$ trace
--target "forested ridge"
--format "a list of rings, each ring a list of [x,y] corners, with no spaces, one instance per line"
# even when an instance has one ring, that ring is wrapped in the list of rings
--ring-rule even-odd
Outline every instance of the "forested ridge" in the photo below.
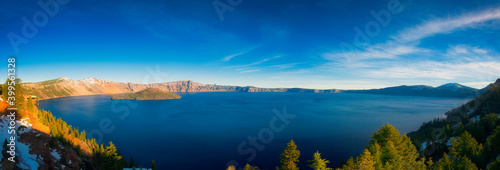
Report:
[[[60,118],[54,117],[51,112],[40,110],[36,107],[38,105],[36,99],[33,98],[29,90],[22,88],[21,83],[22,83],[21,79],[12,80],[8,79],[2,86],[1,90],[4,101],[8,103],[9,92],[8,84],[14,84],[14,88],[10,88],[14,95],[15,93],[16,101],[14,106],[18,109],[18,113],[16,119],[20,120],[24,118],[37,119],[35,120],[28,120],[33,124],[33,127],[37,126],[48,127],[48,131],[43,133],[49,133],[51,139],[45,146],[49,149],[61,144],[67,149],[74,150],[80,158],[91,164],[85,166],[86,169],[101,169],[120,170],[124,168],[139,168],[143,167],[139,165],[131,157],[129,161],[121,156],[121,151],[110,141],[107,146],[102,143],[97,143],[96,139],[86,136],[86,131],[73,126],[68,124]],[[152,167],[156,168],[153,160],[151,166]]]
[[[417,131],[408,134],[402,134],[392,125],[386,124],[373,134],[369,143],[360,155],[343,163],[337,170],[356,170],[360,169],[367,170],[411,169],[448,170],[453,169],[467,170],[482,169],[491,170],[500,169],[500,78],[494,84],[490,84],[487,91],[476,98],[459,107],[447,112],[445,118],[437,118],[428,122],[424,122]],[[311,156],[305,156],[314,159],[301,161],[299,147],[292,140],[283,150],[277,170],[298,170],[298,163],[307,164],[311,169],[318,170],[334,169],[328,166],[329,160],[321,158],[320,150]],[[260,169],[247,163],[242,169],[247,170]],[[229,166],[226,170],[234,170],[236,166]]]

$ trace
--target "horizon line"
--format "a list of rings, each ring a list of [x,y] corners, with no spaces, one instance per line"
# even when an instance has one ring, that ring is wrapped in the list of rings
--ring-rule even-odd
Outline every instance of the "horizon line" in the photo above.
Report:
[[[422,84],[408,85],[410,84],[404,84],[393,86],[388,86],[380,88],[358,89],[340,89],[336,88],[322,89],[311,88],[297,87],[260,87],[249,85],[242,86],[234,85],[223,85],[215,83],[200,83],[194,80],[179,80],[163,82],[155,83],[145,83],[125,82],[115,81],[111,80],[99,79],[95,77],[89,77],[84,79],[74,80],[70,78],[64,77],[60,77],[58,78],[50,79],[42,81],[34,82],[23,82],[23,84],[26,83],[40,83],[46,81],[63,79],[67,79],[75,81],[79,81],[91,79],[99,80],[104,81],[108,81],[118,83],[122,83],[143,84],[159,84],[177,82],[185,81],[189,81],[205,85],[229,86],[244,87],[264,88],[273,89],[277,89],[281,88],[290,89],[297,88],[301,89],[320,90],[368,90],[381,89],[394,87],[409,86],[426,86],[436,88],[444,85],[451,84],[456,84],[473,89],[478,90],[488,87],[490,84],[494,84],[496,82],[491,82],[486,86],[482,88],[476,88],[464,85],[459,83],[453,82],[443,84],[438,86],[434,86]],[[497,81],[500,80],[500,78],[497,78]]]

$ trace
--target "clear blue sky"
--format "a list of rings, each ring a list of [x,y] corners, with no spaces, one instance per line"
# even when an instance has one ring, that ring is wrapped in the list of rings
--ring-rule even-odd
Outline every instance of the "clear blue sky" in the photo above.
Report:
[[[198,0],[149,1],[131,0],[70,0],[65,4],[59,2],[56,13],[54,6],[49,6],[49,14],[35,1],[27,0],[3,1],[0,10],[0,57],[17,56],[18,75],[26,82],[34,82],[63,77],[77,80],[91,77],[122,82],[151,83],[181,80],[191,80],[203,83],[231,85],[249,85],[263,87],[288,87],[353,89],[374,88],[407,84],[423,84],[437,86],[451,81],[478,88],[483,87],[500,76],[500,1],[444,0],[440,1],[382,0],[353,1],[345,0],[317,0],[313,1],[283,0],[272,1],[256,0],[226,1]],[[30,24],[37,28],[37,32],[28,29]],[[6,61],[0,68],[6,71]],[[54,2],[58,1],[41,0],[41,2]]]

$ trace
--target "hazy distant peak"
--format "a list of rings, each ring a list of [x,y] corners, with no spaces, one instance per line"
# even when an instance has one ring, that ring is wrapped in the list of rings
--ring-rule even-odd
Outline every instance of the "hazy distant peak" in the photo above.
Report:
[[[90,81],[94,81],[99,80],[94,77],[90,77],[86,79],[83,80]]]
[[[80,82],[90,85],[93,84],[102,84],[108,81],[104,80],[97,79],[94,77],[89,77],[89,78],[77,81]]]
[[[61,77],[56,80],[59,80],[66,81],[71,80],[73,80],[65,77]]]
[[[472,88],[467,86],[466,86],[456,83],[446,83],[448,84],[443,84],[443,85],[436,87],[438,88],[442,88],[455,89],[468,88]]]
[[[448,84],[444,84],[438,87],[461,87],[461,85],[457,83],[446,83]]]

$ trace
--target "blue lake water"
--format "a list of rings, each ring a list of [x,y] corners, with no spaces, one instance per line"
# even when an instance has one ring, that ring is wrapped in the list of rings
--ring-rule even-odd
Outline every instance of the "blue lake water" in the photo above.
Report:
[[[341,161],[360,154],[374,132],[386,123],[392,124],[402,133],[414,131],[424,122],[440,116],[445,112],[466,102],[464,98],[440,98],[359,94],[269,93],[181,93],[182,99],[176,100],[143,101],[127,100],[112,100],[107,96],[87,96],[52,99],[40,101],[40,108],[52,112],[56,117],[60,117],[69,124],[86,131],[88,136],[100,139],[107,144],[110,140],[120,149],[127,160],[131,157],[140,164],[149,167],[153,158],[160,169],[224,169],[230,161],[239,163],[243,167],[249,160],[251,165],[256,165],[263,169],[274,169],[279,163],[279,156],[288,141],[293,139],[301,152],[299,167],[307,169],[307,160],[311,160],[314,152],[319,151],[322,157],[331,161],[330,167],[337,167]],[[290,117],[284,118],[283,113]]]

